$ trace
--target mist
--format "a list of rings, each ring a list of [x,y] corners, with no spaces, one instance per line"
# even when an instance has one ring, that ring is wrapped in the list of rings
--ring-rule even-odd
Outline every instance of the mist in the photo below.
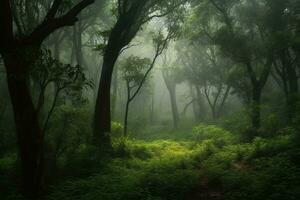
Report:
[[[0,199],[125,200],[275,200],[294,200],[300,198],[299,187],[300,174],[299,151],[300,112],[299,107],[300,39],[300,2],[296,0],[80,0],[1,0],[0,7]]]

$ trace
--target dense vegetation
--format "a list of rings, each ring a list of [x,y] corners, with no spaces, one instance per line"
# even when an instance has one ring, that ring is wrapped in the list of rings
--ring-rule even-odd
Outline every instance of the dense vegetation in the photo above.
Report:
[[[300,115],[299,102],[300,42],[300,0],[91,0],[0,0],[0,199],[89,200],[193,200],[197,199],[212,200],[300,200]]]

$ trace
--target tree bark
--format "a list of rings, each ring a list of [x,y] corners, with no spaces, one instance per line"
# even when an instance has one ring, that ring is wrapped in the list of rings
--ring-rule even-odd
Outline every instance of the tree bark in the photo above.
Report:
[[[26,74],[24,69],[28,69],[24,61],[17,55],[9,57],[4,56],[5,64],[7,71],[7,82],[12,105],[14,112],[14,117],[15,121],[19,152],[21,163],[21,191],[26,197],[35,198],[39,196],[42,192],[44,179],[43,178],[44,163],[43,154],[43,134],[39,124],[38,117],[30,92],[27,82]]]
[[[254,86],[253,89],[251,111],[251,115],[252,127],[257,130],[259,130],[261,126],[261,92],[262,91],[260,87],[258,86]]]
[[[197,112],[198,114],[198,118],[196,118],[200,121],[199,122],[203,120],[206,113],[206,109],[205,111],[202,98],[202,95],[200,89],[198,85],[195,85],[196,90],[197,102],[198,108]]]
[[[176,87],[174,86],[170,86],[169,88],[168,86],[168,90],[170,95],[171,106],[173,119],[173,128],[177,129],[178,127],[179,117],[177,104],[176,97]]]
[[[15,36],[13,29],[12,5],[10,0],[0,0],[0,28],[1,32],[0,43],[0,52],[5,64],[7,75],[7,83],[13,109],[18,143],[18,147],[21,164],[21,190],[24,196],[28,198],[38,198],[42,192],[43,184],[43,170],[44,166],[43,149],[43,134],[38,119],[38,114],[33,102],[28,84],[27,76],[30,71],[29,67],[38,58],[34,54],[29,56],[29,52],[40,49],[42,43],[50,34],[61,27],[74,25],[77,20],[77,15],[85,8],[94,2],[94,0],[83,0],[78,3],[63,15],[57,18],[55,16],[59,8],[62,1],[55,0],[50,8],[41,24],[34,29],[31,34],[21,38]]]
[[[271,69],[273,62],[273,54],[269,55],[266,62],[264,66],[263,72],[260,74],[259,78],[257,78],[251,63],[249,61],[245,63],[248,71],[252,87],[252,95],[251,110],[251,114],[252,128],[254,128],[256,132],[261,128],[261,112],[260,114],[261,108],[261,97],[262,91],[268,79]]]
[[[95,108],[94,119],[94,126],[93,131],[94,143],[98,146],[103,150],[107,149],[108,150],[112,148],[111,143],[110,135],[111,129],[111,111],[110,113],[111,103],[110,92],[112,79],[113,69],[119,55],[120,48],[112,42],[112,44],[108,45],[105,52],[100,80],[96,102]],[[111,40],[115,40],[112,37]]]
[[[113,75],[113,84],[112,99],[112,103],[111,107],[112,117],[113,121],[116,117],[117,100],[118,90],[118,71],[117,66],[114,70]]]
[[[298,83],[298,79],[296,70],[291,61],[290,53],[287,50],[281,53],[281,60],[284,70],[285,68],[287,78],[288,86],[287,105],[288,119],[291,120],[295,117],[296,111],[296,106],[298,99],[298,94],[299,90]]]
[[[124,124],[124,137],[127,137],[128,131],[128,116],[129,110],[130,100],[127,100],[126,105],[125,111]]]
[[[79,22],[73,26],[73,49],[76,63],[85,69],[87,67],[85,62],[83,54],[82,39],[83,30],[82,29],[82,25],[81,21],[77,21]]]
[[[220,117],[223,111],[227,98],[228,98],[231,87],[232,86],[227,86],[224,94],[222,98],[222,100],[219,106],[218,112],[217,113],[217,117]]]

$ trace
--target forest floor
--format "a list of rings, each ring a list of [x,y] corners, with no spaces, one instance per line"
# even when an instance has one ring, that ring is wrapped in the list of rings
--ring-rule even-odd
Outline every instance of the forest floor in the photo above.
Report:
[[[99,164],[95,164],[95,148],[85,145],[79,147],[69,157],[58,159],[58,167],[65,172],[63,180],[59,180],[49,188],[49,192],[43,200],[93,200],[97,199],[106,200],[241,200],[295,200],[300,199],[300,147],[294,134],[285,134],[267,139],[258,138],[249,143],[238,142],[229,132],[215,126],[199,126],[193,133],[179,132],[172,132],[149,135],[133,135],[131,139],[114,138],[113,143],[115,153],[114,157],[104,161],[99,160]],[[1,200],[10,200],[21,199],[1,177],[0,173],[0,187],[7,188],[0,196]],[[0,170],[8,172],[15,169],[13,159],[0,159]],[[201,133],[201,138],[197,135]]]
[[[187,194],[185,200],[223,200],[223,194],[222,187],[219,185],[213,185],[209,183],[209,179],[206,177],[199,179],[199,183],[193,187],[191,191]]]

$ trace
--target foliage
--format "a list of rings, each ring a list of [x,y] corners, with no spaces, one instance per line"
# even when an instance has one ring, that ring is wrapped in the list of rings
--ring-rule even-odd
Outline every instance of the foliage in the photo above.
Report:
[[[124,127],[123,126],[121,123],[117,122],[112,122],[112,126],[111,130],[112,129],[111,131],[114,137],[115,136],[121,136],[123,132]]]
[[[254,142],[246,144],[230,145],[216,152],[202,163],[205,170],[201,174],[201,176],[208,176],[211,183],[220,184],[224,193],[224,199],[237,199],[254,200],[267,199],[271,200],[284,199],[297,199],[300,195],[298,191],[300,174],[299,173],[300,167],[298,162],[294,160],[295,156],[299,154],[299,150],[293,141],[294,135],[284,135],[271,139],[266,139],[256,138]]]
[[[139,85],[141,82],[143,80],[145,71],[149,68],[151,61],[150,63],[150,59],[146,58],[140,58],[136,56],[130,56],[124,61],[122,69],[123,77],[125,81],[129,84],[130,88],[139,86]]]
[[[253,0],[249,1],[231,0],[140,0],[98,1],[79,16],[80,11],[95,1],[93,0],[67,0],[5,0],[0,3],[0,26],[3,34],[0,38],[0,65],[4,67],[0,79],[0,199],[23,199],[17,189],[24,186],[25,195],[39,196],[45,183],[45,200],[57,199],[166,200],[181,200],[200,192],[201,199],[248,200],[300,200],[300,100],[299,90],[300,52],[300,0]],[[166,88],[151,84],[151,91],[139,92],[151,73],[154,77],[152,82],[159,83],[164,79],[172,97],[173,120],[183,119],[175,131],[170,128],[170,113],[166,105],[164,93]],[[119,120],[124,106],[126,106],[124,123],[111,122],[110,108],[114,109],[113,118]],[[120,86],[118,70],[113,68],[121,55],[120,65],[125,87]],[[131,109],[130,134],[126,134],[130,101],[135,104],[135,109]],[[99,76],[102,69],[98,88],[93,88],[93,84],[86,76]],[[178,102],[178,108],[183,109],[184,117],[177,110],[176,99],[179,95],[189,102]],[[171,59],[169,63],[160,58],[168,47]],[[61,27],[74,25],[73,34],[67,29],[51,34]],[[162,78],[153,68],[156,64],[162,64]],[[110,103],[110,86],[114,86],[112,107]],[[150,59],[150,43],[154,49],[154,57]],[[146,44],[136,48],[132,41]],[[102,62],[102,68],[97,68],[96,62]],[[209,108],[213,116],[206,115]],[[90,47],[101,54],[90,51]],[[175,85],[181,88],[176,92]],[[83,65],[72,65],[77,62]]]
[[[257,138],[251,143],[237,144],[228,138],[228,132],[216,126],[202,124],[194,128],[195,134],[201,135],[202,139],[196,142],[192,140],[184,142],[180,141],[162,140],[146,141],[123,138],[114,140],[114,148],[118,153],[121,148],[123,152],[106,164],[100,173],[87,178],[63,182],[53,188],[47,199],[92,199],[96,198],[107,199],[179,199],[183,199],[191,189],[196,186],[200,175],[200,180],[207,180],[208,187],[220,187],[224,198],[230,200],[237,199],[254,200],[267,199],[271,200],[288,199],[299,199],[300,164],[297,158],[300,152],[298,146],[294,141],[295,135],[288,129],[283,129],[278,137],[267,139]],[[197,170],[201,164],[200,172]]]
[[[169,141],[156,141],[151,143],[140,141],[126,140],[125,147],[128,157],[124,158],[116,158],[109,163],[102,169],[100,174],[95,175],[89,178],[65,182],[53,188],[53,191],[47,199],[93,199],[97,198],[114,200],[139,199],[182,199],[185,194],[197,181],[197,171],[194,170],[195,163],[192,158],[193,151],[188,143],[181,143]],[[115,149],[119,149],[118,145],[124,147],[124,143],[116,141],[115,145]]]
[[[231,133],[221,128],[214,125],[206,125],[202,124],[197,126],[193,129],[193,131],[196,136],[198,141],[211,140],[219,146],[224,146],[230,144],[231,144],[234,142],[234,138]]]
[[[72,94],[72,92],[78,91],[82,90],[86,85],[92,87],[93,85],[86,77],[81,66],[77,65],[78,66],[73,66],[70,64],[64,64],[57,60],[52,57],[50,50],[43,49],[39,58],[34,65],[32,69],[31,74],[34,80],[38,82],[39,86],[44,89],[51,83],[55,84],[58,90],[65,90],[67,93]]]

